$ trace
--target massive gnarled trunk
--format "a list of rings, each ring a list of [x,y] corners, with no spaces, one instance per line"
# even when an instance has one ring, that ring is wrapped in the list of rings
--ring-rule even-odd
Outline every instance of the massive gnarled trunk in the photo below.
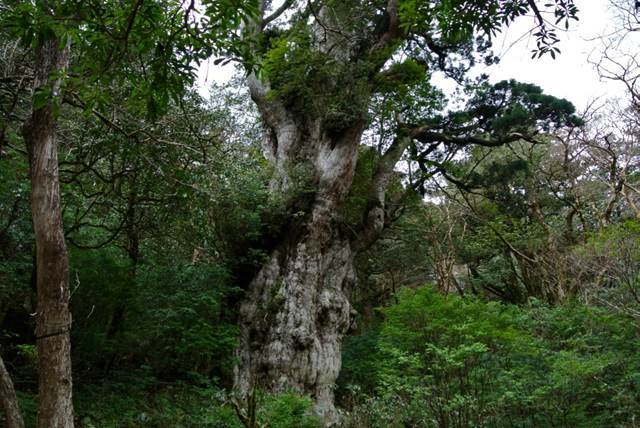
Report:
[[[290,390],[313,395],[318,413],[329,419],[334,418],[333,389],[341,365],[341,340],[351,324],[351,308],[347,296],[355,280],[351,243],[339,226],[338,213],[351,185],[364,121],[357,121],[338,135],[327,135],[321,120],[298,123],[287,111],[263,111],[272,118],[268,139],[268,156],[277,170],[272,185],[273,192],[296,192],[295,188],[302,181],[313,188],[311,200],[302,212],[295,213],[301,218],[283,234],[260,271],[252,281],[241,309],[241,336],[238,354],[240,360],[236,372],[236,388],[245,396],[254,387],[279,392]]]
[[[341,208],[351,188],[361,137],[367,123],[367,108],[372,92],[373,77],[391,53],[388,48],[399,34],[396,0],[390,0],[387,8],[390,16],[389,30],[366,40],[355,34],[330,31],[327,26],[345,27],[350,18],[330,8],[319,8],[309,33],[312,42],[306,48],[333,62],[346,82],[350,82],[353,73],[361,73],[361,84],[356,87],[345,87],[338,77],[330,81],[319,82],[318,98],[327,101],[307,100],[312,105],[300,107],[306,101],[280,98],[268,89],[270,84],[252,77],[248,80],[251,96],[258,107],[265,129],[265,154],[275,170],[270,190],[289,208],[290,223],[273,245],[265,263],[251,282],[240,311],[241,332],[235,378],[236,390],[245,397],[255,388],[276,392],[291,391],[308,394],[314,399],[316,412],[329,424],[335,422],[334,387],[340,370],[342,338],[351,325],[353,312],[347,297],[355,284],[354,257],[361,244],[354,242],[352,233],[348,237],[340,218]],[[373,203],[364,219],[375,226],[368,229],[379,232],[383,218],[385,188],[394,165],[406,146],[396,146],[374,178]],[[283,12],[282,8],[256,23],[252,31],[258,32]],[[362,64],[361,55],[373,58],[365,68]],[[363,232],[368,241],[376,233]],[[314,91],[313,81],[303,83]]]
[[[275,392],[294,391],[311,394],[316,404],[316,412],[329,419],[334,417],[333,388],[341,366],[341,341],[350,324],[351,309],[347,297],[348,290],[354,281],[353,256],[348,242],[340,238],[324,220],[317,222],[310,221],[306,226],[305,237],[300,239],[291,239],[270,255],[269,260],[251,284],[249,295],[241,310],[243,320],[240,349],[241,367],[238,373],[237,385],[246,395],[252,387],[261,387]]]
[[[45,428],[73,427],[72,385],[70,347],[71,316],[69,310],[69,271],[68,256],[63,229],[61,212],[56,134],[55,102],[59,100],[61,81],[60,74],[67,67],[69,59],[69,46],[61,46],[56,38],[39,41],[36,51],[34,82],[34,105],[32,115],[24,126],[24,137],[30,156],[31,180],[31,206],[36,245],[37,306],[36,321],[36,336],[39,368],[38,417],[38,427]]]
[[[452,2],[426,2],[401,8],[400,0],[377,2],[299,2],[287,0],[275,8],[269,0],[260,0],[260,15],[244,28],[248,50],[253,50],[246,64],[250,69],[261,63],[260,78],[249,78],[250,93],[260,112],[265,131],[266,153],[275,170],[271,189],[289,209],[290,226],[276,239],[260,272],[251,281],[241,311],[241,333],[235,382],[237,390],[246,397],[253,387],[275,391],[292,390],[312,395],[318,412],[330,423],[335,415],[332,390],[340,368],[341,341],[350,324],[351,309],[347,297],[355,279],[353,261],[355,253],[374,243],[383,229],[395,217],[398,204],[384,202],[397,163],[411,144],[424,178],[444,171],[445,152],[475,144],[494,147],[524,138],[521,131],[506,134],[504,129],[493,129],[492,118],[459,123],[467,114],[450,118],[415,116],[428,115],[430,108],[423,104],[430,96],[405,103],[402,89],[426,78],[429,71],[439,69],[457,78],[472,62],[474,49],[484,56],[490,36],[499,22],[508,22],[527,11],[527,7],[513,7],[514,2]],[[341,226],[340,210],[351,186],[360,142],[372,96],[395,91],[401,97],[390,96],[384,111],[394,110],[393,139],[385,137],[371,178],[367,207],[350,240]],[[538,15],[540,28],[546,26],[534,1],[524,2]],[[538,47],[545,49],[545,33],[541,30]],[[502,105],[486,110],[501,114]],[[567,4],[557,0],[556,13]]]

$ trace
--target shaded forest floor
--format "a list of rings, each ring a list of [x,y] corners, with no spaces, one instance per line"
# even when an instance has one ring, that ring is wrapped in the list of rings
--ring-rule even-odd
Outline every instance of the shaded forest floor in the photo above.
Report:
[[[348,338],[345,345],[343,367],[337,391],[338,402],[344,415],[344,427],[466,427],[479,426],[512,427],[632,427],[637,426],[640,413],[640,327],[636,319],[600,306],[571,302],[553,307],[534,300],[525,306],[508,305],[452,295],[445,296],[426,286],[415,290],[407,289],[400,292],[398,303],[378,310],[376,320],[367,328]],[[150,367],[112,372],[105,382],[86,384],[79,375],[75,392],[77,427],[242,427],[227,392],[217,381],[194,373],[187,373],[177,382],[156,377]],[[310,400],[289,393],[276,397],[259,395],[257,407],[258,419],[270,427],[318,427],[318,421],[312,416]],[[22,392],[20,396],[28,427],[34,425],[36,407],[35,396]]]

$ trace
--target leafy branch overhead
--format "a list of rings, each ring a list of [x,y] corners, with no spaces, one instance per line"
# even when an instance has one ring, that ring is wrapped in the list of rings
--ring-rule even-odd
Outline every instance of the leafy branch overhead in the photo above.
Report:
[[[165,111],[170,101],[177,102],[186,89],[194,83],[199,64],[213,55],[224,53],[240,55],[241,45],[235,35],[239,25],[257,13],[255,2],[228,0],[210,2],[183,2],[170,0],[152,1],[137,0],[132,2],[70,1],[47,2],[49,8],[42,8],[30,2],[17,2],[5,5],[0,21],[13,37],[19,38],[25,46],[33,46],[41,40],[56,37],[72,46],[74,58],[65,76],[64,90],[79,97],[89,113],[94,108],[103,111],[109,101],[105,99],[102,88],[115,84],[131,93],[126,99],[131,109],[153,117]]]
[[[408,134],[413,138],[412,157],[418,163],[423,173],[429,176],[434,174],[433,167],[441,172],[445,172],[447,163],[469,152],[469,146],[496,147],[522,140],[535,144],[543,142],[549,135],[567,128],[582,126],[583,120],[575,114],[575,108],[569,101],[544,94],[539,87],[510,80],[500,82],[494,85],[484,84],[474,90],[474,94],[463,110],[450,112],[446,115],[433,118],[423,125],[409,127]]]

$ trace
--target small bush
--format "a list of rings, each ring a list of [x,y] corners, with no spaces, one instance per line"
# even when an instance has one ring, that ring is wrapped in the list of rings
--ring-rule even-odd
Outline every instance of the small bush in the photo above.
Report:
[[[312,406],[312,401],[307,397],[302,397],[292,393],[287,393],[274,396],[268,396],[263,399],[262,407],[258,413],[258,418],[270,428],[315,428],[321,426],[320,419],[313,413]]]

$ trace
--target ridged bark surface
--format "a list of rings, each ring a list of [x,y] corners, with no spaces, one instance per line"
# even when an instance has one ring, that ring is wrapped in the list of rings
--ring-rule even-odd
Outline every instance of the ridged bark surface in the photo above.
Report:
[[[55,114],[54,102],[59,99],[60,79],[58,75],[67,67],[69,58],[69,47],[60,46],[56,39],[40,41],[36,51],[34,85],[34,99],[38,100],[41,92],[50,99],[45,103],[34,102],[33,114],[24,126],[24,137],[30,157],[31,183],[31,205],[36,247],[37,304],[36,321],[36,335],[39,369],[38,412],[38,428],[73,428],[72,383],[70,345],[71,316],[69,310],[69,265],[61,214]]]
[[[0,402],[4,411],[5,423],[6,428],[24,428],[24,423],[20,410],[12,380],[5,366],[2,358],[0,356]]]
[[[272,186],[286,193],[289,183],[294,183],[292,170],[296,165],[289,156],[296,154],[298,160],[306,160],[306,170],[315,188],[315,195],[299,224],[286,231],[251,284],[240,312],[241,324],[241,336],[238,351],[239,363],[236,369],[236,390],[246,397],[254,387],[276,392],[292,391],[312,395],[316,410],[330,425],[336,418],[333,389],[340,370],[342,338],[351,325],[352,309],[347,297],[356,280],[353,262],[354,255],[349,240],[341,235],[338,214],[352,181],[362,127],[359,123],[336,139],[326,137],[319,126],[310,126],[311,132],[297,132],[289,128],[275,134],[279,137],[277,148],[288,147],[287,151],[271,153],[271,158],[279,172]]]

